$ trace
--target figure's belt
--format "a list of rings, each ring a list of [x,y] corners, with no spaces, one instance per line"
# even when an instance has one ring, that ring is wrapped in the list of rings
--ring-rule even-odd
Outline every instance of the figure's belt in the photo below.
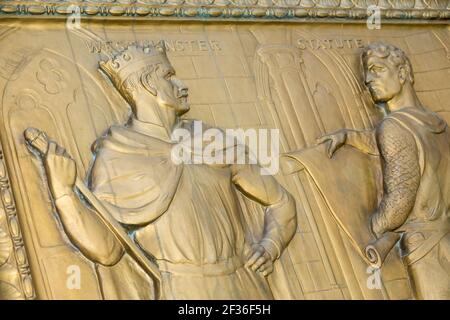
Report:
[[[440,240],[446,236],[449,232],[448,230],[441,230],[432,235],[427,239],[419,246],[415,249],[409,253],[403,256],[403,258],[407,265],[410,265],[418,261],[431,251],[440,241]]]
[[[417,221],[412,222],[408,222],[403,225],[394,231],[398,232],[402,232],[409,233],[419,231],[434,231],[441,232],[450,231],[450,227],[449,224],[444,221],[440,219],[436,219],[438,220],[417,222]]]
[[[176,274],[182,274],[204,276],[213,276],[226,275],[234,273],[240,268],[243,267],[243,263],[240,257],[235,256],[216,263],[211,264],[207,264],[197,265],[189,263],[173,263],[166,260],[159,260],[157,261],[160,271],[165,272]]]
[[[403,232],[407,236],[408,234],[412,234],[416,232],[427,233],[432,233],[429,237],[423,241],[423,243],[418,246],[411,251],[402,253],[402,257],[407,265],[411,265],[419,260],[432,250],[440,241],[444,237],[450,232],[450,226],[448,222],[448,219],[444,217],[444,219],[438,219],[430,221],[411,221],[406,223],[395,231],[399,232]]]

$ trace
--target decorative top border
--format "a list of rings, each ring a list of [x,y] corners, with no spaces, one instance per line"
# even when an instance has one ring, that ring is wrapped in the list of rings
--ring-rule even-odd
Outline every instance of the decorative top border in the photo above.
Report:
[[[411,23],[415,22],[438,23],[447,23],[450,19],[450,0],[77,0],[37,0],[33,1],[13,0],[1,0],[0,5],[0,17],[13,17],[42,16],[56,18],[63,18],[74,13],[78,13],[84,18],[93,18],[108,19],[115,18],[148,20],[152,19],[165,20],[199,20],[214,21],[218,20],[245,21],[286,21],[349,22],[364,23],[379,8],[379,17],[393,23]]]

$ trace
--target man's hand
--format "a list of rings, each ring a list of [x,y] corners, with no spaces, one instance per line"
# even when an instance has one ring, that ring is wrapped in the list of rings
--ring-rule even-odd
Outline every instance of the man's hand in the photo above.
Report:
[[[68,154],[65,149],[60,147],[55,142],[49,142],[48,150],[45,156],[44,163],[47,175],[49,186],[55,200],[65,195],[70,195],[73,191],[76,179],[76,165],[73,159]]]
[[[330,142],[327,149],[327,154],[329,158],[331,158],[337,149],[338,149],[344,145],[346,141],[347,137],[347,130],[344,129],[332,134],[325,135],[317,139],[316,143],[321,144],[329,141]]]
[[[272,258],[262,245],[256,244],[252,246],[249,257],[245,266],[256,272],[261,272],[264,276],[268,276],[273,270],[273,262]]]
[[[383,235],[383,234],[385,231],[378,222],[377,217],[377,213],[375,213],[371,215],[370,220],[370,227],[373,233],[377,239],[381,238]]]

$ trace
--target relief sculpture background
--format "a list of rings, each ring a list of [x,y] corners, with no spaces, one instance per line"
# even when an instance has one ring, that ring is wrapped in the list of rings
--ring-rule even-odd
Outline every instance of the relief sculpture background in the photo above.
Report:
[[[450,30],[448,25],[383,25],[380,30],[369,30],[363,24],[266,24],[225,22],[204,24],[193,22],[83,21],[81,27],[98,36],[97,40],[67,29],[64,21],[5,20],[0,20],[0,87],[2,91],[0,114],[1,145],[0,178],[3,206],[0,210],[0,297],[51,299],[100,299],[109,297],[104,290],[113,291],[117,281],[112,274],[104,277],[103,287],[99,283],[97,265],[85,257],[67,237],[53,200],[42,161],[28,150],[22,133],[29,127],[39,128],[66,150],[76,163],[78,178],[84,181],[88,175],[93,155],[93,144],[110,126],[125,123],[132,111],[107,75],[98,71],[99,63],[108,52],[124,50],[128,45],[145,46],[163,40],[170,61],[179,79],[189,88],[190,111],[182,115],[183,119],[197,119],[217,128],[271,128],[280,130],[280,153],[285,154],[316,146],[318,138],[344,128],[358,130],[374,129],[383,117],[381,111],[373,107],[373,102],[364,84],[361,56],[364,46],[380,40],[401,48],[410,59],[415,79],[414,88],[423,105],[450,123]],[[414,299],[414,292],[397,246],[389,253],[381,269],[381,287],[373,289],[369,284],[373,272],[333,213],[334,209],[327,200],[333,180],[320,182],[307,170],[288,170],[275,175],[276,181],[295,199],[297,227],[294,236],[274,265],[274,271],[267,278],[274,299]],[[382,194],[382,179],[380,171],[368,172],[362,170],[361,174],[373,178],[372,184],[351,189],[362,194],[347,197],[367,197],[367,208],[340,195],[340,208],[351,208],[374,209]],[[238,200],[243,211],[243,224],[255,234],[261,234],[264,206],[240,195]],[[74,265],[81,274],[81,289],[72,289],[67,283]],[[336,174],[352,174],[352,163],[343,159],[339,164]],[[379,158],[368,157],[375,166],[379,166]],[[134,268],[135,261],[129,260],[128,268]],[[323,161],[330,160],[323,153]],[[113,294],[108,298],[122,298]]]

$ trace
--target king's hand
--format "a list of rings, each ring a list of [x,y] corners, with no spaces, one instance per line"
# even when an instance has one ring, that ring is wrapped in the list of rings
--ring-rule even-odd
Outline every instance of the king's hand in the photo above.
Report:
[[[28,128],[24,133],[27,144],[32,151],[39,153],[43,161],[50,190],[55,200],[56,200],[66,195],[71,195],[76,181],[76,165],[74,161],[66,151],[65,149],[59,146],[54,142],[49,140],[45,133],[35,128]]]
[[[63,148],[59,147],[56,143],[50,141],[49,146],[44,162],[45,167],[50,188],[54,198],[56,200],[66,195],[70,195],[73,191],[76,179],[76,165],[74,161]]]
[[[264,246],[260,244],[253,245],[245,265],[248,269],[249,268],[255,272],[261,272],[264,276],[268,276],[269,274],[273,272],[273,264],[274,260],[267,250],[266,250]]]

